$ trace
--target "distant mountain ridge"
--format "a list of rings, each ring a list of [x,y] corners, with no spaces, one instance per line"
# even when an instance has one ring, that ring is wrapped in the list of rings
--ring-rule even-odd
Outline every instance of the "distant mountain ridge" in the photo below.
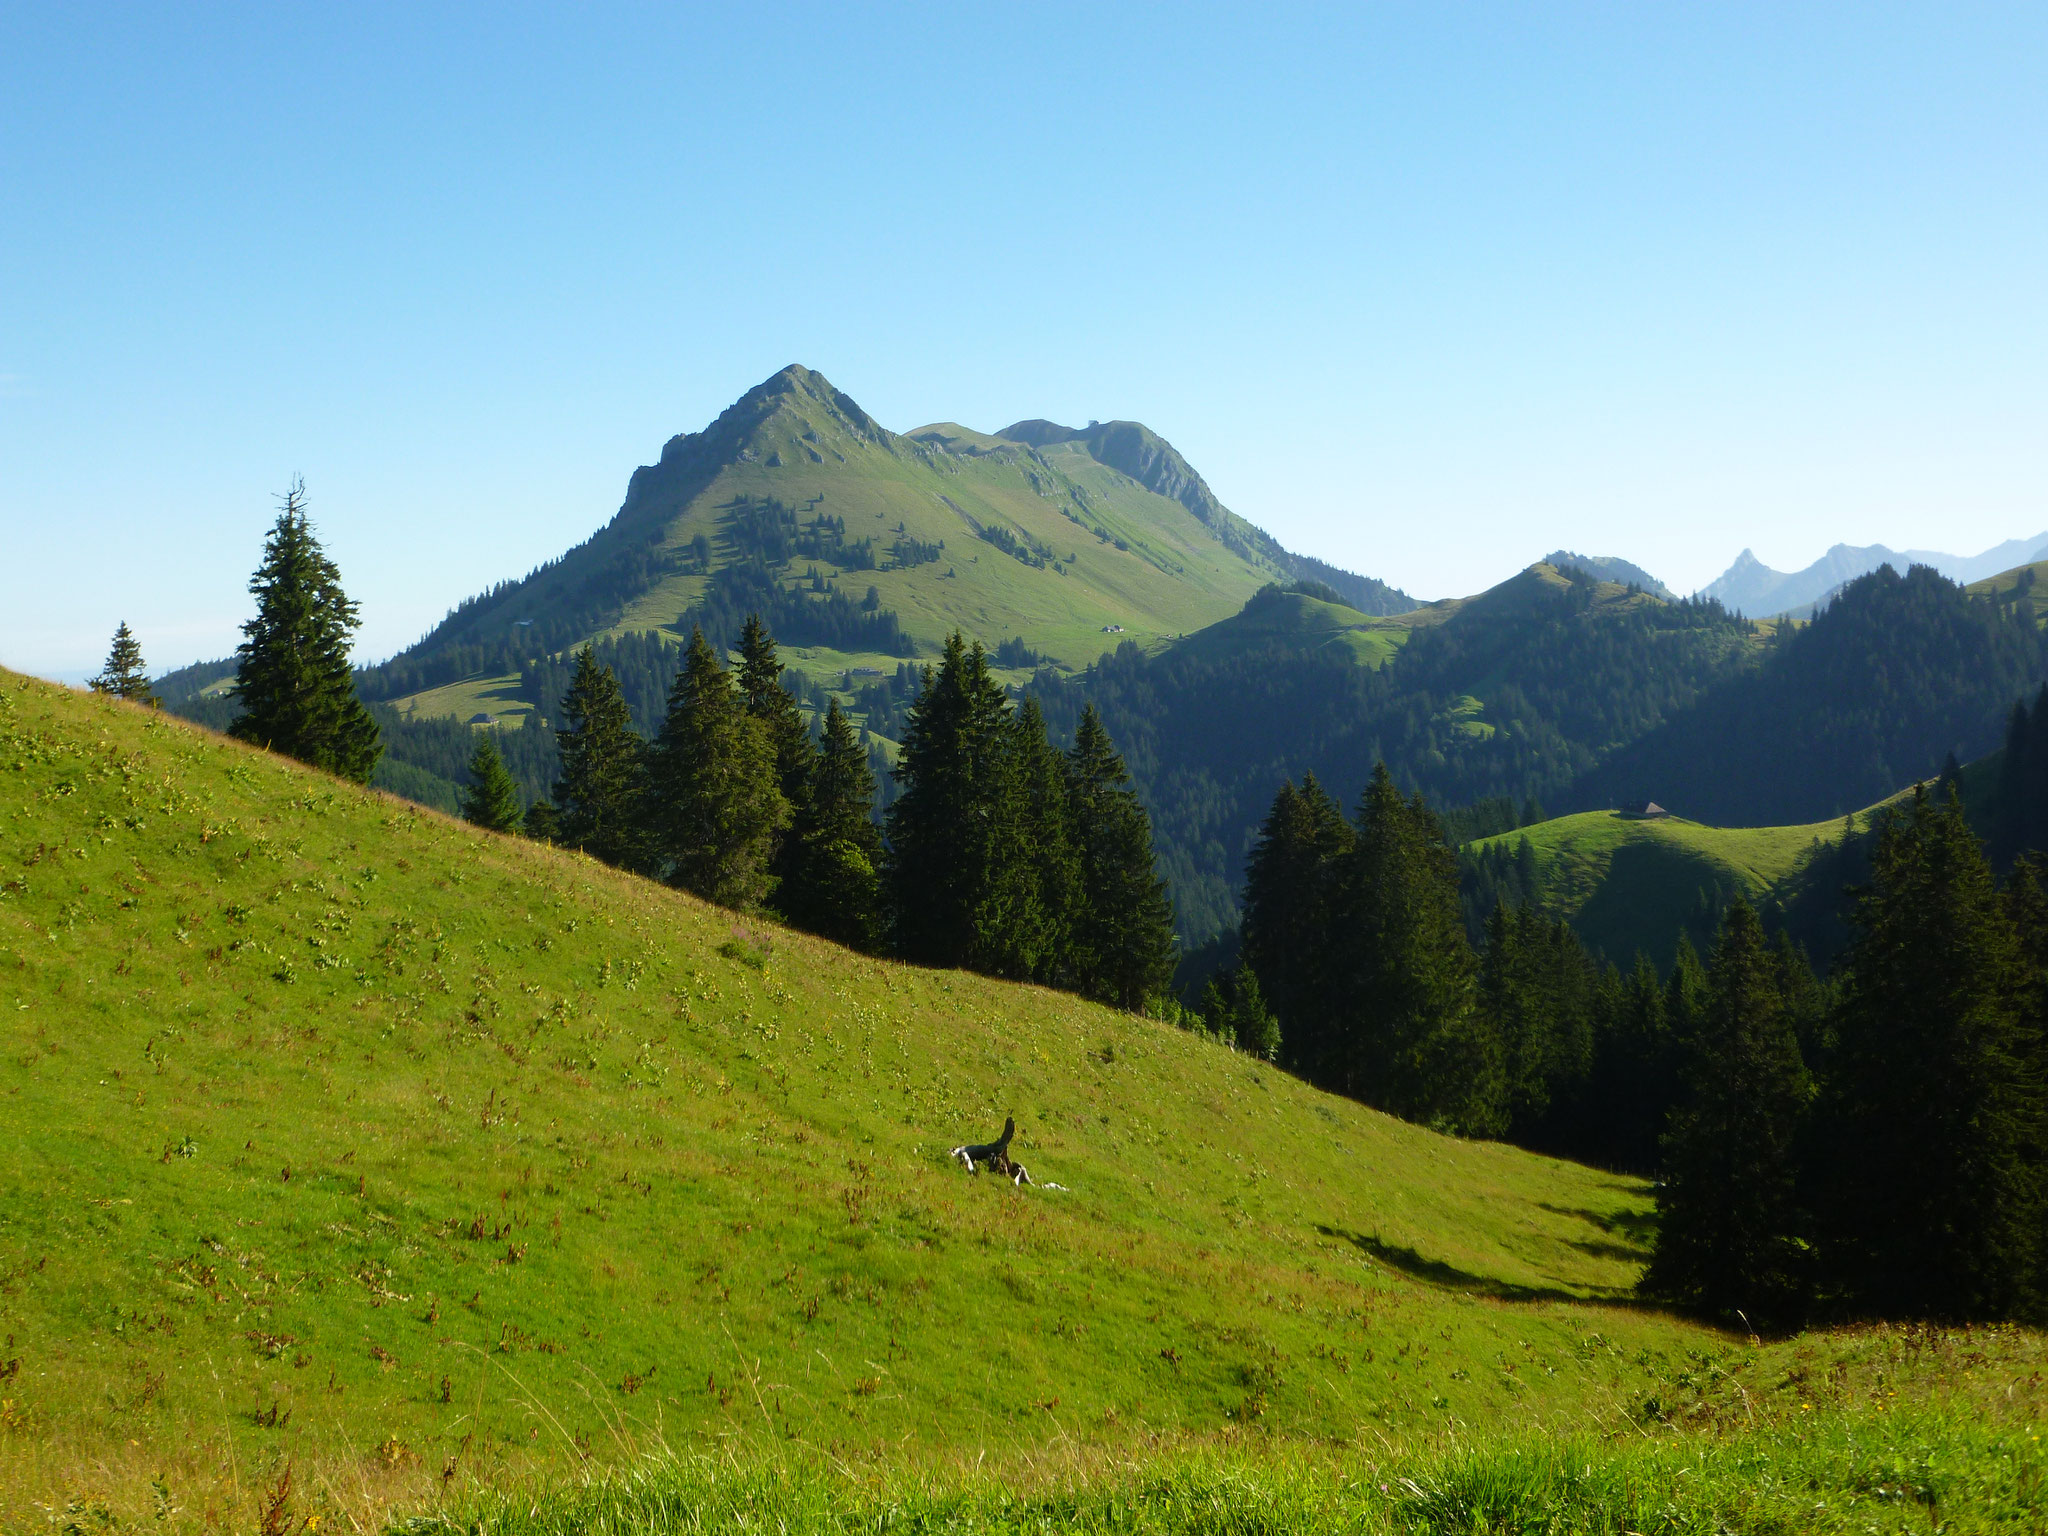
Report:
[[[2048,555],[2048,531],[2029,538],[2008,540],[1975,556],[1959,556],[1931,550],[1894,551],[1882,544],[1862,547],[1836,544],[1811,565],[1797,572],[1779,572],[1765,565],[1746,548],[1723,575],[1702,589],[1699,596],[1717,599],[1731,610],[1756,619],[1790,615],[1800,618],[1847,583],[1888,564],[1902,576],[1914,564],[1928,565],[1954,581],[1967,585]]]
[[[1677,594],[1638,565],[1621,558],[1609,556],[1589,556],[1566,550],[1557,550],[1544,557],[1544,563],[1560,568],[1571,567],[1582,569],[1602,580],[1635,586],[1667,602],[1678,601]]]

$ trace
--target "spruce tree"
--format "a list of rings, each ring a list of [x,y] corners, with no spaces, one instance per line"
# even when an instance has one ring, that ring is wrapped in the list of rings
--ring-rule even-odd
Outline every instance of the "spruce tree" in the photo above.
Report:
[[[1700,1026],[1686,1068],[1686,1107],[1675,1115],[1663,1143],[1663,1175],[1656,1246],[1641,1285],[1648,1294],[1727,1319],[1741,1311],[1756,1327],[1794,1320],[1810,1283],[1805,1227],[1797,1195],[1797,1141],[1812,1091],[1771,949],[1753,909],[1739,899],[1727,912],[1706,975]]]
[[[1270,1061],[1277,1058],[1280,1046],[1279,1024],[1265,1004],[1256,973],[1241,962],[1226,972],[1220,972],[1205,983],[1199,1011],[1207,1031],[1255,1058]]]
[[[257,604],[256,617],[243,625],[234,698],[243,712],[228,729],[239,739],[282,753],[357,782],[367,782],[382,751],[378,727],[357,695],[349,660],[350,638],[359,625],[358,609],[342,592],[338,571],[315,538],[307,513],[303,483],[295,478],[265,545],[263,559],[249,585]]]
[[[895,946],[904,957],[925,965],[969,968],[1020,979],[1028,977],[1033,958],[1014,949],[1008,935],[1036,923],[1034,881],[1020,808],[1008,701],[979,643],[969,646],[957,631],[949,638],[937,667],[924,669],[921,691],[909,710],[894,777],[901,791],[887,811],[888,853],[886,888]]]
[[[1130,782],[1128,771],[1092,704],[1084,709],[1066,765],[1068,814],[1079,871],[1079,906],[1073,926],[1075,985],[1083,994],[1135,1012],[1169,987],[1174,963],[1173,913],[1164,883],[1157,874],[1149,819]]]
[[[554,806],[548,800],[536,800],[527,810],[522,827],[523,834],[530,839],[551,844],[560,841],[558,819]]]
[[[778,836],[771,867],[778,884],[792,877],[801,856],[798,832],[818,759],[802,711],[796,699],[780,683],[785,669],[779,658],[776,642],[757,614],[750,614],[744,623],[738,646],[740,660],[733,676],[742,705],[748,715],[757,721],[773,755],[778,787],[790,812],[785,835]]]
[[[1299,788],[1287,781],[1277,793],[1247,862],[1242,925],[1244,963],[1257,975],[1265,1000],[1280,1024],[1283,1058],[1290,1067],[1317,1082],[1331,1083],[1337,1073],[1331,983],[1334,970],[1335,917],[1332,905],[1337,871],[1353,837],[1340,809],[1310,773]]]
[[[630,715],[615,674],[597,661],[588,643],[579,651],[570,685],[562,701],[557,735],[562,775],[553,788],[555,838],[562,844],[623,868],[639,868],[645,856],[641,820],[646,746],[632,730]]]
[[[1343,959],[1336,1024],[1337,1074],[1334,1087],[1401,1116],[1452,1130],[1482,1132],[1494,1124],[1497,1111],[1488,1096],[1499,1071],[1497,1042],[1475,1002],[1475,965],[1459,904],[1456,858],[1422,799],[1404,800],[1383,763],[1377,766],[1361,801],[1351,852],[1344,862],[1336,901],[1335,950]]]
[[[1878,825],[1868,884],[1857,894],[1851,944],[1839,963],[1841,977],[1818,1153],[1826,1271],[1844,1307],[1893,1317],[1984,1318],[2036,1314],[2044,1259],[2043,1108],[2026,957],[2009,908],[1954,796],[1938,803],[1920,789],[1909,806],[1886,813]]]
[[[2007,911],[2018,940],[2022,963],[2022,1048],[2031,1052],[2030,1075],[2037,1092],[2048,1098],[2048,889],[2044,889],[2040,856],[2028,853],[2014,865],[2006,890]],[[2048,1312],[2048,1235],[2037,1247],[2032,1310],[2037,1316]],[[2048,1122],[2029,1157],[2036,1177],[2037,1197],[2048,1215]]]
[[[721,905],[745,910],[758,905],[769,895],[776,834],[789,823],[789,807],[780,790],[774,752],[761,722],[749,714],[718,657],[697,627],[670,693],[666,718],[650,755],[648,828],[654,865],[671,883]]]
[[[1677,1091],[1678,1064],[1667,1019],[1666,991],[1653,963],[1639,951],[1633,968],[1624,976],[1616,975],[1614,1004],[1603,1016],[1588,1099],[1603,1109],[1585,1144],[1584,1156],[1597,1163],[1643,1175],[1653,1174],[1658,1166],[1660,1144]]]
[[[463,817],[473,824],[497,832],[513,832],[521,829],[525,817],[518,787],[504,763],[497,746],[493,729],[486,728],[479,731],[476,746],[468,765],[470,783],[462,792],[460,806]]]
[[[2014,704],[2000,760],[1993,804],[1993,843],[1998,863],[2003,867],[2025,852],[2048,850],[2048,686],[2041,688],[2030,710],[2024,701]]]
[[[872,950],[881,942],[881,874],[884,856],[880,834],[872,819],[876,783],[866,752],[835,698],[829,702],[811,782],[792,829],[797,850],[795,870],[776,893],[779,907],[793,924],[855,948]]]
[[[145,702],[154,702],[140,647],[124,620],[118,626],[106,664],[101,674],[89,680],[88,686],[94,691],[114,697]]]
[[[1017,937],[1016,946],[1029,955],[1030,976],[1042,983],[1101,996],[1084,985],[1084,975],[1095,974],[1079,959],[1089,915],[1080,848],[1076,845],[1067,761],[1051,743],[1038,699],[1027,696],[1013,714],[1010,735],[1016,801],[1031,879],[1030,932]]]

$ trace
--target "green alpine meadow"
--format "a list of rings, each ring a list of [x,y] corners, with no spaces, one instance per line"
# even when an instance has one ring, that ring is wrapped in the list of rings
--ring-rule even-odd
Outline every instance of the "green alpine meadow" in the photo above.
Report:
[[[7,675],[0,699],[7,849],[0,932],[7,1039],[0,1239],[0,1498],[11,1528],[573,1530],[949,1528],[1499,1530],[2037,1529],[2045,1508],[2040,1336],[2005,1325],[1873,1324],[1765,1340],[1641,1305],[1633,1290],[1657,1223],[1648,1182],[1402,1123],[1181,1028],[1044,989],[874,959],[530,841],[477,829],[144,708]],[[949,1153],[1012,1117],[1029,1185],[965,1171]]]

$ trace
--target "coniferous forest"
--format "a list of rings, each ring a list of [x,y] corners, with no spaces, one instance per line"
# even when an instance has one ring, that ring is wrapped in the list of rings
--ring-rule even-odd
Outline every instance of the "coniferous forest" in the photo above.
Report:
[[[1382,766],[1349,819],[1313,777],[1282,787],[1266,817],[1246,876],[1243,958],[1277,1017],[1280,1060],[1309,1079],[1413,1120],[1660,1178],[1660,1224],[1646,1292],[1753,1328],[1868,1315],[1955,1320],[2044,1316],[2048,1277],[2048,907],[2031,851],[2000,882],[1954,791],[1926,785],[1880,816],[1865,851],[1865,879],[1841,895],[1849,943],[1823,978],[1781,922],[1774,931],[1740,898],[1727,907],[1704,954],[1685,936],[1668,977],[1640,958],[1628,972],[1591,958],[1569,926],[1507,899],[1494,903],[1475,946],[1460,913],[1458,871],[1437,819],[1419,794],[1403,798]]]
[[[693,634],[654,741],[637,734],[617,678],[587,646],[579,654],[561,707],[560,778],[526,816],[527,831],[742,911],[762,911],[849,944],[927,964],[1043,983],[1130,1009],[1185,1014],[1170,993],[1175,958],[1171,901],[1156,868],[1149,821],[1114,745],[1093,712],[1085,713],[1070,751],[1054,748],[1034,700],[1015,703],[991,674],[988,653],[954,635],[936,664],[922,670],[882,831],[876,822],[876,778],[844,712],[830,702],[816,739],[782,681],[775,640],[756,616],[741,626],[738,666],[729,668],[700,630]]]

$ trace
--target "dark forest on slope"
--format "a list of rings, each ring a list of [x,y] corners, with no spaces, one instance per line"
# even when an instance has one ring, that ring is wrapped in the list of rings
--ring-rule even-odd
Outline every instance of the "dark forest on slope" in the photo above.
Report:
[[[1537,800],[1554,811],[1608,807],[1650,798],[1691,819],[1736,827],[1828,820],[1938,772],[1949,753],[1967,761],[1999,745],[2011,705],[2048,675],[2048,646],[2023,612],[1971,596],[1929,568],[1901,577],[1885,568],[1855,582],[1810,624],[1766,638],[1715,604],[1602,599],[1615,590],[1574,572],[1561,587],[1520,576],[1416,635],[1386,668],[1369,671],[1334,649],[1303,649],[1284,635],[1262,634],[1235,653],[1184,645],[1150,657],[1127,645],[1075,681],[1043,677],[1036,686],[1056,734],[1092,699],[1122,745],[1155,820],[1164,867],[1177,895],[1183,939],[1196,945],[1236,922],[1235,893],[1257,821],[1281,782],[1312,772],[1347,806],[1382,759],[1402,785],[1448,807]]]
[[[2032,693],[2048,662],[2042,634],[2026,611],[1970,595],[1932,569],[1921,565],[1902,577],[1886,566],[1852,583],[1812,623],[1784,634],[1754,672],[1732,680],[1623,748],[1579,781],[1570,801],[1583,808],[1650,798],[1692,819],[1720,825],[1800,824],[1846,814],[1939,771],[1948,754],[1967,761],[1999,746],[2014,699]]]
[[[1155,820],[1164,867],[1177,895],[1183,939],[1198,944],[1236,921],[1235,891],[1257,822],[1280,782],[1312,772],[1348,803],[1382,759],[1401,783],[1444,805],[1560,796],[1612,746],[1645,733],[1747,662],[1752,627],[1711,604],[1662,604],[1576,574],[1555,582],[1525,572],[1435,627],[1421,628],[1387,667],[1369,670],[1340,649],[1302,649],[1283,635],[1259,635],[1237,650],[1181,645],[1151,658],[1128,644],[1074,681],[1043,676],[1035,686],[1056,733],[1067,729],[1085,699],[1095,702],[1123,749]]]

